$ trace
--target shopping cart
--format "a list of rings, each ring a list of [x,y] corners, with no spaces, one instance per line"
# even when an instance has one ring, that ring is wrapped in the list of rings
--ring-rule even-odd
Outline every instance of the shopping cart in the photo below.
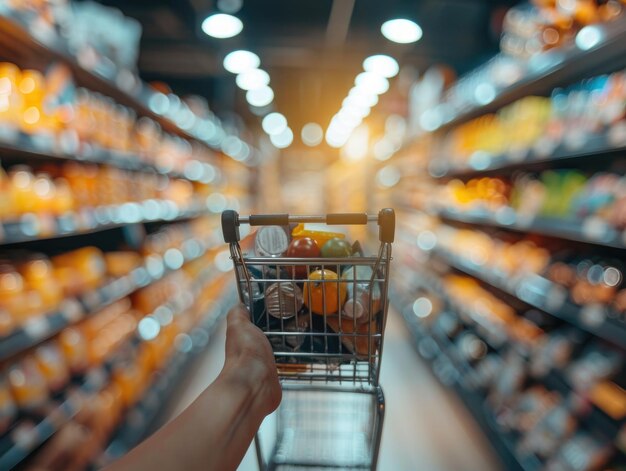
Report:
[[[243,217],[230,210],[222,212],[222,228],[225,241],[229,242],[240,300],[249,307],[252,320],[264,331],[272,346],[283,391],[283,399],[277,414],[275,443],[266,459],[257,433],[255,444],[260,470],[376,469],[384,415],[384,396],[379,383],[380,366],[388,303],[387,296],[391,250],[395,229],[395,212],[391,209],[383,209],[377,215],[357,214],[329,214],[325,216],[255,215]],[[252,226],[277,226],[287,229],[295,223],[321,223],[329,225],[363,225],[371,222],[378,222],[380,244],[377,255],[342,258],[303,258],[259,256],[244,254],[240,245],[239,225],[243,223]],[[353,301],[349,310],[342,295],[345,291],[361,298],[361,305]]]

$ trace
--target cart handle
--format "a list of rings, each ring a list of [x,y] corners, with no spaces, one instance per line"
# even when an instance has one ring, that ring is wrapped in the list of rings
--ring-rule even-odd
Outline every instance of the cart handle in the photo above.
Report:
[[[379,211],[378,215],[369,215],[365,213],[337,213],[318,216],[301,216],[285,214],[276,214],[241,216],[234,210],[224,210],[221,217],[222,229],[225,242],[230,243],[238,242],[240,239],[239,226],[246,223],[252,226],[274,225],[281,226],[287,226],[291,223],[324,223],[330,225],[364,225],[370,222],[377,222],[379,226],[379,241],[386,243],[393,243],[395,234],[395,211],[389,207]]]

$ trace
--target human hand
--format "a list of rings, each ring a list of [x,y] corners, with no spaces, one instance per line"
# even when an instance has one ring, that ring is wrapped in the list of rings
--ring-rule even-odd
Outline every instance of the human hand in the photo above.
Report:
[[[274,411],[280,403],[282,396],[282,392],[270,343],[262,331],[251,322],[249,311],[241,304],[232,308],[228,315],[227,322],[225,361],[223,373],[228,375],[240,384],[251,389],[254,399],[255,409],[264,416]]]

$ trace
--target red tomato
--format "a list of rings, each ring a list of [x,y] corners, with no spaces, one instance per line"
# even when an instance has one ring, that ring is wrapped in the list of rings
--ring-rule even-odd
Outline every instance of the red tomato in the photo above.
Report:
[[[302,237],[304,238],[293,239],[287,250],[286,255],[287,257],[302,258],[319,258],[321,255],[321,251],[316,241],[308,237]],[[307,278],[307,266],[293,266],[293,271],[297,278]]]

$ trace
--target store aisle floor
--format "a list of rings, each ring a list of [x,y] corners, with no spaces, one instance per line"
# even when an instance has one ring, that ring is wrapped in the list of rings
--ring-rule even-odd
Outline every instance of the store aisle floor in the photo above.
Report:
[[[435,379],[426,365],[413,348],[410,335],[400,315],[390,311],[387,329],[381,381],[386,395],[386,415],[379,466],[380,471],[493,471],[504,469],[480,429],[454,393],[446,390]],[[207,351],[194,366],[185,383],[181,385],[180,393],[164,416],[171,418],[181,412],[218,374],[224,359],[225,321],[215,331]],[[251,447],[238,471],[253,471],[257,469],[255,453]]]

